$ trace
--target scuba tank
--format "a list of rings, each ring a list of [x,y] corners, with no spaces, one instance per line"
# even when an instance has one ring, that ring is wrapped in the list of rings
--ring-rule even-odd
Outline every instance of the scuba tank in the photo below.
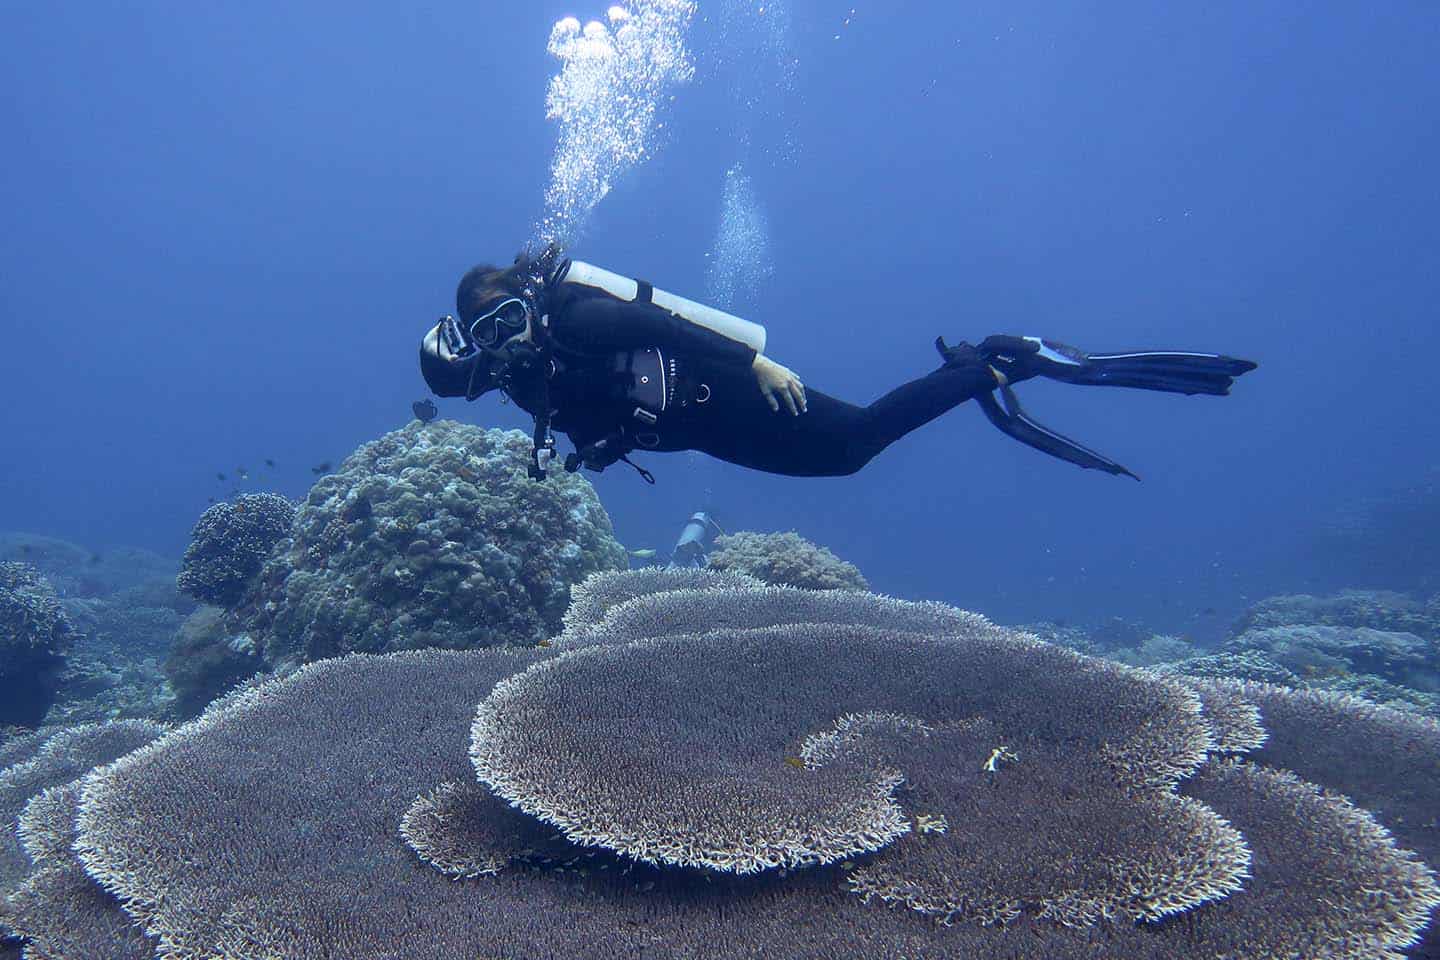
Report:
[[[557,270],[551,283],[570,283],[598,289],[625,301],[653,303],[680,318],[750,347],[762,354],[767,341],[767,330],[759,324],[654,287],[647,282],[626,277],[582,261],[568,261]]]

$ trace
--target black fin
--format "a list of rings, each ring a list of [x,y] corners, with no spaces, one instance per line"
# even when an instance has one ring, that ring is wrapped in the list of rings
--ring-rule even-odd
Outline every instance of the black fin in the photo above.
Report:
[[[1012,388],[1007,385],[999,389],[1005,401],[1005,409],[1001,408],[993,393],[979,395],[978,401],[986,415],[998,429],[1017,440],[1038,450],[1086,469],[1096,469],[1110,474],[1127,476],[1139,481],[1138,476],[1120,464],[1101,454],[1044,426],[1027,415]]]

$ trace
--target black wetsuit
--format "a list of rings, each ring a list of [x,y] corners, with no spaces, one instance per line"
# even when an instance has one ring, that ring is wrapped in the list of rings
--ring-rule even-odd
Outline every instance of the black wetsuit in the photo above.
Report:
[[[807,413],[772,412],[751,368],[755,350],[680,318],[653,304],[627,302],[590,287],[565,284],[549,295],[550,338],[557,369],[548,386],[554,426],[580,448],[624,428],[630,447],[663,451],[696,450],[732,463],[772,473],[799,476],[840,476],[855,473],[892,442],[969,399],[996,388],[996,378],[984,363],[953,363],[899,387],[863,408],[807,387]],[[652,429],[643,429],[632,420],[634,404],[625,398],[613,371],[616,353],[656,347],[675,370],[672,401]],[[534,414],[541,405],[529,390],[512,391],[519,406]]]

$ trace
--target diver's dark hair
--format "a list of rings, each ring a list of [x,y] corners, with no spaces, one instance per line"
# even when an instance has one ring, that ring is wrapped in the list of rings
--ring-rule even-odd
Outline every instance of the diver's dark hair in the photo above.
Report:
[[[528,248],[519,253],[511,267],[503,268],[486,264],[477,265],[465,273],[458,284],[456,294],[456,315],[467,324],[494,306],[498,300],[522,295],[537,270],[547,275],[561,257],[560,247],[553,242],[536,255]]]

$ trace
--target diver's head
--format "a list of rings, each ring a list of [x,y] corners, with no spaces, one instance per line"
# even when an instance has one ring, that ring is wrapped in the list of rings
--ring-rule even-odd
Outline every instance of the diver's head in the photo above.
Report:
[[[458,317],[445,317],[422,338],[420,357],[422,374],[431,390],[439,396],[463,396],[471,400],[498,386],[504,367],[507,348],[534,339],[533,291],[527,284],[528,275],[515,268],[505,269],[482,265],[469,270],[457,286],[456,305]]]

